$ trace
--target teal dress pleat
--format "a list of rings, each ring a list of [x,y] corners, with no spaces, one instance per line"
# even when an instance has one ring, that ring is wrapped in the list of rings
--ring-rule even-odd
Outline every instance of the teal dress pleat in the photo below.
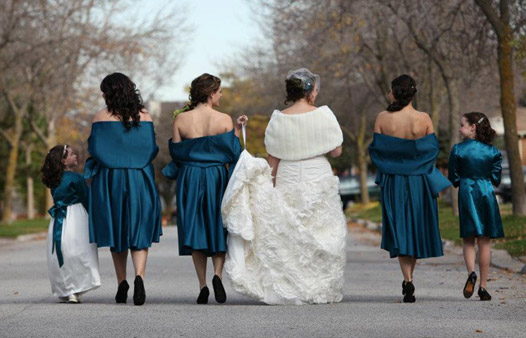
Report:
[[[191,255],[192,251],[197,250],[208,256],[227,252],[226,244],[227,232],[223,225],[221,210],[222,199],[230,176],[241,153],[241,144],[233,130],[226,133],[192,139],[184,139],[180,142],[175,143],[169,140],[169,150],[173,161],[163,169],[163,174],[167,177],[176,180],[177,219],[179,250],[179,255]]]
[[[493,185],[497,186],[500,184],[502,168],[501,166],[502,156],[499,150],[495,146],[467,138],[464,142],[454,145],[450,153],[448,177],[455,187],[459,187],[458,202],[459,209],[460,237],[464,238],[480,236],[495,238],[503,238],[504,234],[499,208],[495,195]]]
[[[161,219],[161,204],[155,182],[154,168],[152,162],[157,154],[159,149],[155,141],[155,134],[152,122],[144,121],[138,126],[127,130],[121,122],[106,121],[93,123],[91,133],[88,142],[88,149],[91,156],[86,162],[85,167],[84,178],[91,178],[89,193],[90,205],[89,209],[90,241],[96,243],[98,247],[110,247],[113,252],[123,252],[129,249],[139,250],[151,247],[152,242],[158,242],[162,234]]]
[[[425,258],[443,256],[442,243],[438,223],[438,210],[437,199],[439,192],[451,185],[447,178],[441,174],[435,166],[435,162],[439,152],[439,143],[434,133],[415,140],[404,139],[382,134],[375,133],[369,149],[370,156],[378,171],[376,181],[381,186],[382,225],[382,238],[381,247],[389,252],[391,258],[399,256],[412,256],[416,258]]]
[[[76,204],[81,203],[87,211],[89,208],[89,196],[88,187],[85,180],[82,175],[69,171],[64,171],[61,178],[60,184],[56,187],[51,189],[54,205],[47,211],[54,220],[53,227],[53,244],[52,249],[57,255],[59,266],[63,266],[62,243],[61,243],[63,228],[63,224],[67,214],[67,207]]]

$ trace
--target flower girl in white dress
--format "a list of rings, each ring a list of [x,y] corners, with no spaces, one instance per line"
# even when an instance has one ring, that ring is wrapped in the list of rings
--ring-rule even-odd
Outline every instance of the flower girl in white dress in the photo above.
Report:
[[[228,253],[225,268],[231,279],[234,290],[269,304],[333,303],[341,301],[344,276],[347,228],[338,191],[339,180],[333,173],[326,154],[336,157],[340,155],[343,136],[336,118],[327,105],[318,108],[313,105],[319,89],[319,77],[304,68],[289,73],[286,80],[287,100],[295,103],[283,111],[274,110],[265,135],[265,143],[270,162],[255,158],[245,151],[241,155],[223,198],[223,221],[229,232]]]
[[[84,179],[80,174],[75,173],[71,170],[78,165],[77,156],[68,145],[57,145],[48,152],[41,170],[43,183],[50,189],[54,200],[54,205],[49,211],[51,218],[49,225],[47,250],[48,270],[53,295],[59,298],[60,302],[81,303],[81,294],[100,286],[100,277],[98,267],[98,257],[96,244],[89,243],[88,213],[87,215],[88,188]]]

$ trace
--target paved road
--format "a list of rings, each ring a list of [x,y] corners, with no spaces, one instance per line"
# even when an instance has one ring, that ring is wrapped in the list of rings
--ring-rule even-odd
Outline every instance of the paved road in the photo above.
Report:
[[[0,337],[262,337],[515,337],[524,337],[526,330],[526,277],[491,269],[489,288],[494,297],[492,302],[481,302],[476,298],[464,300],[461,292],[466,276],[461,257],[451,253],[440,259],[425,260],[417,265],[415,279],[417,304],[400,304],[402,277],[396,260],[388,259],[386,253],[378,249],[378,235],[352,228],[348,246],[345,292],[344,300],[341,304],[308,306],[268,306],[234,293],[226,281],[228,300],[224,305],[216,304],[212,297],[208,306],[194,304],[199,290],[190,257],[177,257],[176,228],[168,227],[160,243],[154,246],[150,254],[146,281],[147,301],[143,307],[134,307],[132,301],[125,305],[113,303],[116,284],[109,251],[105,249],[99,251],[102,285],[99,289],[85,295],[83,305],[60,304],[51,296],[46,265],[45,240],[4,245],[0,246]],[[133,280],[131,270],[129,280]]]

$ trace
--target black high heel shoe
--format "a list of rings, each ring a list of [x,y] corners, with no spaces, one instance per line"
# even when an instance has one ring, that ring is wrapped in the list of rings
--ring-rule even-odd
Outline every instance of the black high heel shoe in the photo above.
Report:
[[[478,297],[479,295],[481,301],[490,301],[492,298],[490,294],[489,294],[487,290],[482,287],[479,287],[478,293]]]
[[[137,275],[134,282],[134,293],[133,297],[134,305],[143,305],[145,302],[145,297],[146,299],[144,284],[143,280],[141,276]]]
[[[414,297],[415,288],[412,282],[413,281],[407,282],[404,280],[402,284],[402,294],[404,295],[403,302],[406,303],[414,303],[416,300],[415,295]]]
[[[474,271],[470,273],[464,287],[463,292],[464,297],[467,299],[471,297],[473,295],[477,277],[476,273]]]
[[[219,277],[218,275],[214,275],[214,278],[212,278],[212,284],[214,287],[214,295],[216,298],[216,302],[221,303],[221,304],[225,302],[226,302],[226,294],[224,286],[223,288],[223,283]]]
[[[208,298],[210,293],[208,287],[206,286],[202,288],[199,295],[197,299],[197,304],[207,304],[208,302]]]
[[[119,284],[117,293],[115,297],[116,304],[117,303],[126,303],[127,301],[127,293],[129,289],[129,285],[126,280],[124,280]]]

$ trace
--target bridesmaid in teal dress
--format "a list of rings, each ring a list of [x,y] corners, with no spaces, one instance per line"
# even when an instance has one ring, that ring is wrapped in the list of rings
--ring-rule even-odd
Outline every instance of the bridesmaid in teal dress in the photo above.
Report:
[[[158,152],[152,118],[144,108],[140,94],[135,85],[127,76],[120,73],[115,73],[105,77],[100,86],[108,108],[97,113],[93,121],[91,134],[88,140],[88,149],[91,156],[87,161],[85,167],[85,178],[90,178],[90,205],[89,209],[90,241],[97,243],[98,247],[110,247],[117,277],[118,289],[115,299],[117,303],[126,303],[129,286],[126,280],[126,267],[128,251],[130,250],[135,271],[134,292],[133,300],[135,305],[142,305],[145,301],[144,279],[148,249],[153,242],[159,242],[159,238],[162,234],[161,223],[161,206],[155,182],[152,162]]]
[[[479,248],[479,267],[481,278],[478,293],[480,300],[492,300],[487,290],[487,280],[491,253],[490,238],[504,238],[503,228],[498,205],[493,187],[500,185],[502,166],[501,168],[502,156],[499,150],[491,144],[495,136],[495,132],[491,127],[488,119],[483,113],[472,112],[462,115],[459,132],[464,137],[464,141],[453,146],[450,154],[449,165],[449,178],[455,187],[459,187],[458,201],[460,226],[460,236],[463,240],[463,250],[468,276],[463,292],[465,298],[470,298],[474,292],[477,276],[475,272],[475,239]]]
[[[376,119],[374,139],[369,148],[370,156],[378,171],[376,183],[381,186],[382,226],[382,240],[381,247],[389,252],[391,258],[398,257],[404,279],[402,284],[403,302],[415,302],[413,278],[416,259],[442,256],[443,252],[438,223],[438,213],[437,198],[440,191],[451,185],[435,166],[435,161],[439,153],[438,141],[433,131],[433,125],[428,114],[416,111],[411,104],[412,99],[416,92],[416,83],[409,75],[402,75],[392,81],[389,97],[391,102],[386,111],[380,113]]]
[[[207,257],[212,257],[214,268],[214,276],[212,281],[216,301],[223,304],[226,300],[226,293],[222,284],[222,273],[225,257],[227,232],[223,225],[221,211],[222,198],[230,176],[241,151],[241,145],[238,137],[241,124],[246,122],[246,116],[240,117],[235,129],[229,115],[214,110],[218,105],[222,95],[220,79],[209,74],[203,74],[192,81],[190,93],[190,104],[186,106],[183,113],[177,114],[174,121],[173,138],[169,140],[170,154],[173,160],[162,172],[169,178],[177,180],[176,196],[177,204],[177,222],[179,241],[179,254],[192,256],[199,282],[200,292],[196,303],[205,305],[208,301],[209,290],[206,284],[206,271]]]

